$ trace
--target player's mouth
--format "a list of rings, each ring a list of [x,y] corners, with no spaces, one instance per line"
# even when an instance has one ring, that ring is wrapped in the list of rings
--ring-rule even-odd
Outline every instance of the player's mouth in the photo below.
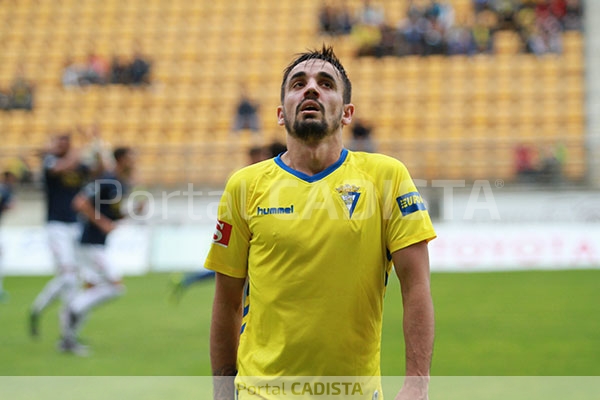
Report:
[[[313,116],[320,112],[321,112],[322,108],[320,104],[316,101],[311,100],[307,100],[302,103],[301,104],[299,108],[299,113],[306,116]]]

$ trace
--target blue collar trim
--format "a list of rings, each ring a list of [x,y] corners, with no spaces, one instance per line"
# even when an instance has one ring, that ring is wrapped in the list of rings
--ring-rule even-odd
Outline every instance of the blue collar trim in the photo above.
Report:
[[[286,165],[281,159],[281,154],[274,159],[277,165],[286,171],[295,176],[309,183],[315,182],[324,178],[333,172],[343,164],[346,159],[348,154],[348,150],[344,148],[341,152],[339,159],[335,163],[328,167],[324,170],[316,174],[311,176],[299,171],[293,169]]]

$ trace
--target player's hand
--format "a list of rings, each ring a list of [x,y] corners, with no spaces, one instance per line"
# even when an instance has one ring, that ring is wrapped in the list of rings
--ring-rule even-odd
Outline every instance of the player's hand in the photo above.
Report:
[[[102,218],[97,221],[97,225],[103,233],[107,234],[107,235],[114,230],[115,230],[117,225],[111,220],[107,218]]]
[[[429,400],[428,394],[429,384],[429,377],[407,377],[405,381],[403,386],[394,400]]]

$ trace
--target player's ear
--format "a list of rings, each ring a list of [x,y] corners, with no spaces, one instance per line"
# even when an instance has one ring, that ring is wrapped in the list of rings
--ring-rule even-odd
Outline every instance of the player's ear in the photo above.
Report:
[[[350,104],[345,104],[342,116],[342,125],[348,125],[351,123],[353,115],[354,115],[355,108],[353,104],[349,103]]]
[[[283,107],[278,105],[277,110],[278,125],[283,126],[284,126],[285,122],[284,117]]]

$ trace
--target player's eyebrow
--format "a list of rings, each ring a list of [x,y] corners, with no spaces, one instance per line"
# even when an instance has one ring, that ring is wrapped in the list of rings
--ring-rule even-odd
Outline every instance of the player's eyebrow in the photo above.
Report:
[[[291,82],[296,79],[302,77],[306,77],[307,73],[303,71],[299,71],[294,74],[289,78],[289,82]],[[326,72],[322,71],[321,71],[316,75],[321,78],[325,78],[335,82],[335,78],[330,74]]]
[[[300,71],[294,74],[289,78],[288,83],[291,82],[296,79],[302,77],[304,77],[308,74],[304,73],[306,72]]]
[[[330,74],[326,72],[322,71],[318,73],[318,76],[322,78],[325,78],[332,81],[333,82],[335,82],[335,78]]]

